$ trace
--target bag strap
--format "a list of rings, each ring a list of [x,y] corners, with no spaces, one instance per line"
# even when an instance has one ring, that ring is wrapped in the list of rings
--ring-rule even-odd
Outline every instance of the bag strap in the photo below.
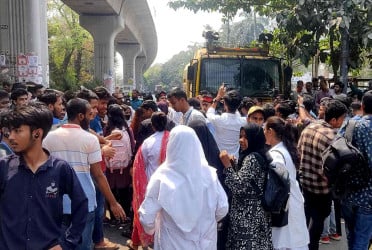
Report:
[[[263,194],[260,189],[257,183],[252,179],[250,179],[250,183],[251,185],[254,189],[260,199],[262,198]],[[259,153],[253,152],[252,154],[256,157],[258,162],[261,163],[261,162],[265,162],[265,160],[263,158]]]
[[[282,157],[284,161],[285,166],[286,165],[286,161],[284,156],[282,152],[278,150],[271,150],[271,152],[278,152]]]
[[[350,143],[352,143],[353,136],[353,132],[356,125],[356,120],[349,119],[345,128],[345,132],[344,136],[346,140]]]

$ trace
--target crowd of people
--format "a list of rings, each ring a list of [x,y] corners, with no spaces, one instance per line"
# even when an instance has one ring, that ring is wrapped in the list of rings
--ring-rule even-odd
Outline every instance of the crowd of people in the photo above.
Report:
[[[0,249],[119,249],[118,245],[104,237],[104,223],[117,228],[119,233],[128,238],[127,245],[130,249],[181,249],[316,250],[322,244],[347,237],[349,250],[367,250],[372,238],[372,179],[366,188],[351,191],[340,200],[333,196],[326,176],[323,171],[322,153],[338,135],[342,137],[349,119],[356,120],[352,143],[365,155],[372,172],[372,90],[361,90],[352,82],[349,95],[343,93],[343,83],[335,82],[331,91],[324,77],[305,83],[299,80],[288,101],[280,95],[271,102],[265,102],[259,98],[241,97],[238,91],[221,85],[216,94],[201,91],[199,96],[190,99],[180,87],[146,96],[134,89],[129,99],[117,88],[113,94],[103,87],[63,92],[34,84],[10,84],[4,81],[0,96],[0,126],[1,130],[0,157]],[[260,195],[265,187],[268,165],[284,167],[289,172],[290,194],[286,206],[287,224],[278,227],[274,222],[275,218],[263,208]],[[345,221],[347,236],[342,235],[341,218]]]

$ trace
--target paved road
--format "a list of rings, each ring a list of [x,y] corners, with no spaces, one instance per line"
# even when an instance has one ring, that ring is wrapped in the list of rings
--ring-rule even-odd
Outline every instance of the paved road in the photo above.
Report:
[[[118,228],[112,227],[105,225],[104,231],[105,233],[105,237],[112,241],[120,244],[120,250],[126,250],[130,248],[124,246],[128,238],[121,236],[121,232]],[[347,244],[345,236],[345,232],[342,237],[341,241],[333,241],[332,240],[330,244],[320,244],[320,250],[347,250]]]

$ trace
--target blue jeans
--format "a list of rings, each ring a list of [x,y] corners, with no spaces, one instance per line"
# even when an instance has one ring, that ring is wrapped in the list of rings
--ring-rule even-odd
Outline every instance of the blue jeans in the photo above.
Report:
[[[96,185],[96,197],[97,207],[95,210],[95,219],[93,232],[92,239],[95,244],[102,242],[104,240],[103,225],[103,220],[105,209],[105,199],[102,193]]]
[[[82,234],[82,243],[77,246],[76,250],[91,250],[93,246],[92,237],[93,230],[95,217],[95,212],[93,211],[88,213],[87,220],[85,227]]]
[[[343,216],[345,220],[347,231],[348,246],[349,250],[363,250],[368,249],[369,243],[372,236],[372,209],[368,209],[356,206],[353,206],[349,204],[342,204],[342,210]]]

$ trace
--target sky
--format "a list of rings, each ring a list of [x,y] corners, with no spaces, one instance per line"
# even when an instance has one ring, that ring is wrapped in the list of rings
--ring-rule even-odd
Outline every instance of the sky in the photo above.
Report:
[[[158,43],[158,51],[154,63],[164,63],[173,57],[173,55],[177,54],[181,51],[187,50],[188,45],[192,45],[196,42],[200,43],[205,41],[202,35],[205,25],[209,25],[216,31],[221,27],[222,23],[221,19],[222,15],[218,13],[197,12],[195,15],[194,12],[183,9],[178,9],[176,12],[167,5],[168,0],[148,0],[148,4],[151,11],[157,33]]]

